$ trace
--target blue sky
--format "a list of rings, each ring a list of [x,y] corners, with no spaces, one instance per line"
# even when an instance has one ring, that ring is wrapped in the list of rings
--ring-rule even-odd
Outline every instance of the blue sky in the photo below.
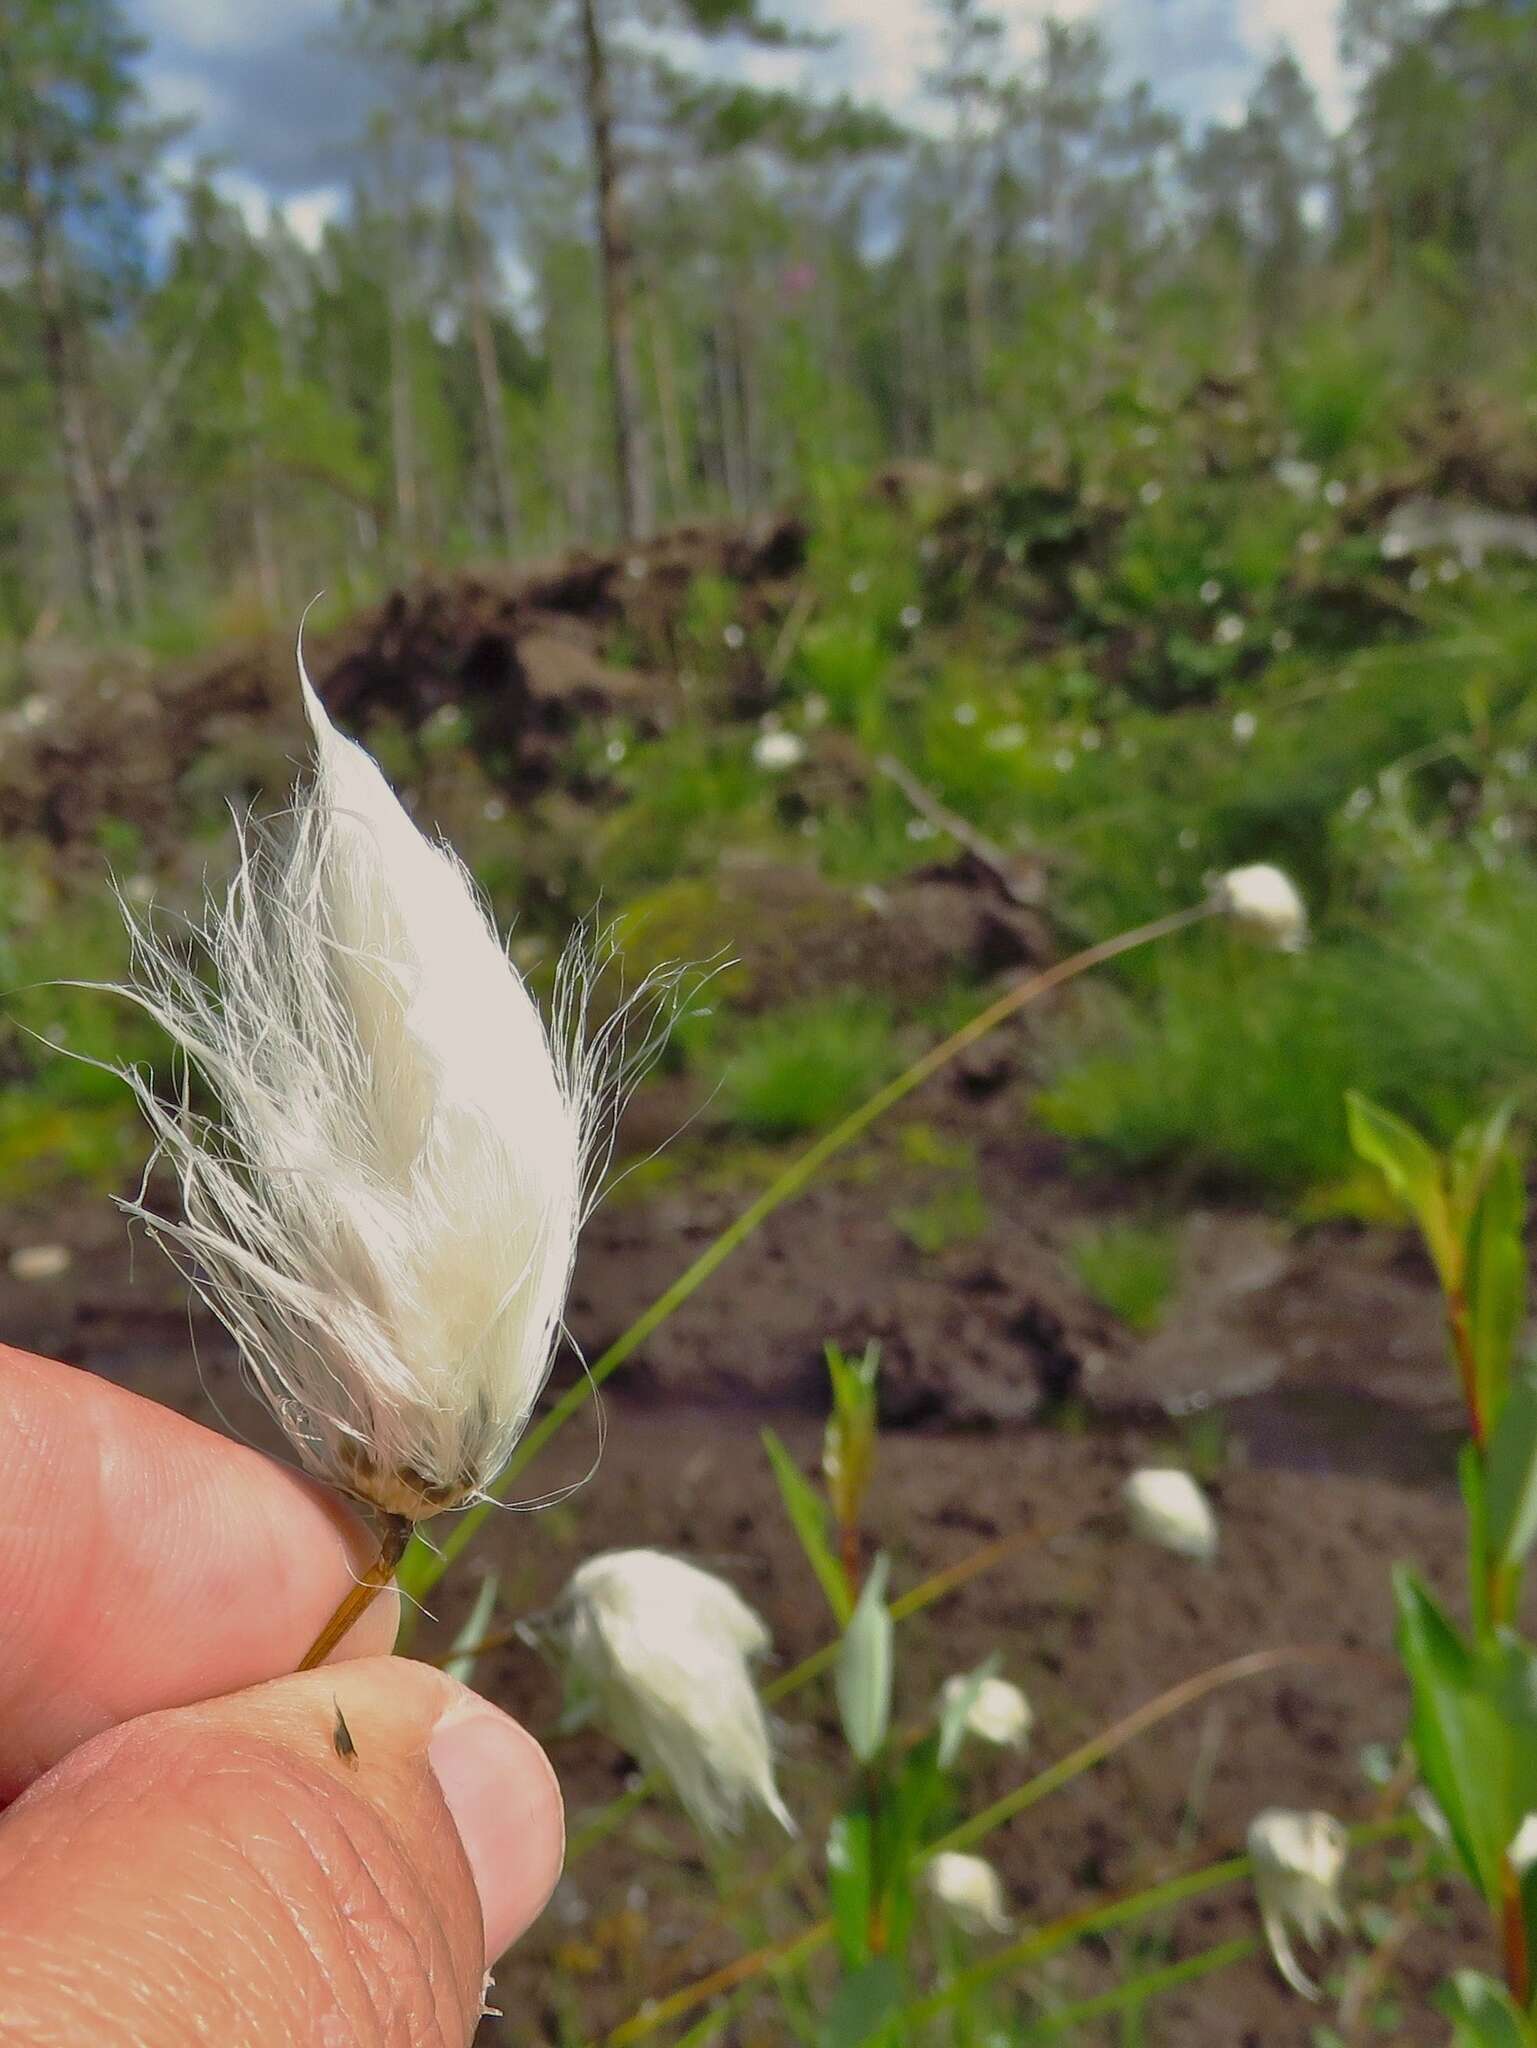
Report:
[[[282,203],[296,232],[311,237],[343,200],[351,147],[366,115],[370,81],[341,42],[339,0],[125,0],[127,15],[149,44],[142,73],[156,111],[192,116],[186,152],[213,152],[225,162],[224,187],[257,218],[273,202]],[[1057,0],[1057,13],[1101,21],[1129,76],[1147,77],[1165,101],[1196,122],[1234,113],[1257,70],[1281,40],[1291,44],[1316,85],[1327,114],[1338,119],[1346,103],[1335,51],[1337,0]],[[814,59],[753,54],[747,61],[762,81],[816,75],[912,115],[917,109],[920,79],[933,51],[927,0],[781,0],[781,13],[837,31],[843,39],[836,51]],[[1035,0],[992,0],[1023,53],[1046,7]]]

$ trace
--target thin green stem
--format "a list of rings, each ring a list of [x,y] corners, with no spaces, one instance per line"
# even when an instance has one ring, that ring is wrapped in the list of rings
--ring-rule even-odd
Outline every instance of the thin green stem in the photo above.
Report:
[[[1366,1662],[1396,1673],[1399,1667],[1389,1659],[1326,1645],[1286,1647],[1250,1653],[1201,1672],[1158,1695],[955,1828],[928,1847],[926,1855],[967,1848],[1108,1757],[1131,1740],[1164,1719],[1229,1684],[1264,1675],[1298,1662]]]
[[[923,1847],[914,1860],[920,1867],[945,1850],[970,1846],[1146,1731],[1211,1691],[1299,1660],[1363,1661],[1397,1672],[1391,1660],[1319,1647],[1267,1651],[1230,1661],[1173,1686],[964,1824]],[[816,1952],[832,1937],[832,1922],[824,1920],[785,1942],[737,1959],[730,1966],[646,2006],[604,2039],[605,2048],[626,2048],[699,2004],[793,1958],[797,1963]],[[1061,1920],[1001,1954],[1010,1959],[1021,1946],[1031,1952],[1022,1959],[1034,1959],[1033,1944],[1050,1939],[1055,1944],[1128,1922],[1248,1873],[1248,1858],[1238,1857]],[[1351,1841],[1362,1845],[1410,1832],[1412,1824],[1387,1819],[1352,1829]],[[990,1974],[1013,1964],[994,1957],[975,1967]]]
[[[1258,1953],[1262,1944],[1256,1936],[1243,1936],[1138,1977],[1097,1996],[1060,2008],[1036,2021],[1011,2038],[1020,2046],[1057,2037],[1062,2033],[1144,2003],[1180,1985],[1219,1972]],[[904,2011],[903,2020],[909,2026],[921,2026],[1006,1972],[1042,1957],[1038,1936],[952,1980],[941,1992]],[[1227,1883],[1247,1874],[1247,1859],[1235,1859],[1243,1868],[1216,1881]],[[1080,1926],[1074,1940],[1120,1922],[1101,1923],[1097,1927]]]
[[[1016,984],[861,1104],[798,1156],[596,1360],[524,1437],[492,1491],[498,1498],[598,1389],[782,1205],[803,1191],[830,1160],[947,1064],[1031,1002],[1100,965],[1199,922],[1214,913],[1215,904],[1203,903],[1159,918],[1091,946]],[[400,1573],[401,1588],[411,1598],[422,1599],[471,1543],[495,1502],[487,1499],[466,1513],[437,1549],[415,1540]]]

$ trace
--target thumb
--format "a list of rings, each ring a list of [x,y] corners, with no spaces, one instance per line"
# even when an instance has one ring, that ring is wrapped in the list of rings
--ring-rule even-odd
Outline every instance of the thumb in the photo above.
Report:
[[[361,2048],[467,2048],[481,2012],[486,1967],[540,1912],[557,1878],[564,1846],[559,1792],[544,1753],[512,1719],[432,1668],[382,1657],[325,1668],[204,1704],[147,1715],[90,1740],[30,1788],[0,1819],[0,2040],[148,2048],[216,2041],[224,2048],[283,2048],[296,2041]]]

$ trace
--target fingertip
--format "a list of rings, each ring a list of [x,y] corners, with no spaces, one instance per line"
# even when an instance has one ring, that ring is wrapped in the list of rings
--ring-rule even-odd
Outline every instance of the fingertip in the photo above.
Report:
[[[463,1690],[439,1717],[429,1743],[428,1760],[465,1854],[480,1904],[488,1968],[541,1914],[559,1878],[564,1858],[564,1813],[558,1783],[546,1753],[521,1725],[477,1695]]]

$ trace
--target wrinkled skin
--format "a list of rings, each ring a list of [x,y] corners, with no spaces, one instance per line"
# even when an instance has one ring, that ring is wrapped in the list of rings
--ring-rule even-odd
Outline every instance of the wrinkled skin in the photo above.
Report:
[[[215,2040],[224,2048],[467,2048],[481,2008],[485,1969],[540,1911],[557,1876],[563,1843],[559,1795],[544,1755],[516,1724],[433,1669],[385,1657],[396,1621],[391,1597],[377,1602],[322,1671],[289,1675],[369,1552],[369,1539],[314,1489],[250,1451],[92,1377],[0,1346],[0,1804],[0,2038],[38,2048],[167,2048]]]

